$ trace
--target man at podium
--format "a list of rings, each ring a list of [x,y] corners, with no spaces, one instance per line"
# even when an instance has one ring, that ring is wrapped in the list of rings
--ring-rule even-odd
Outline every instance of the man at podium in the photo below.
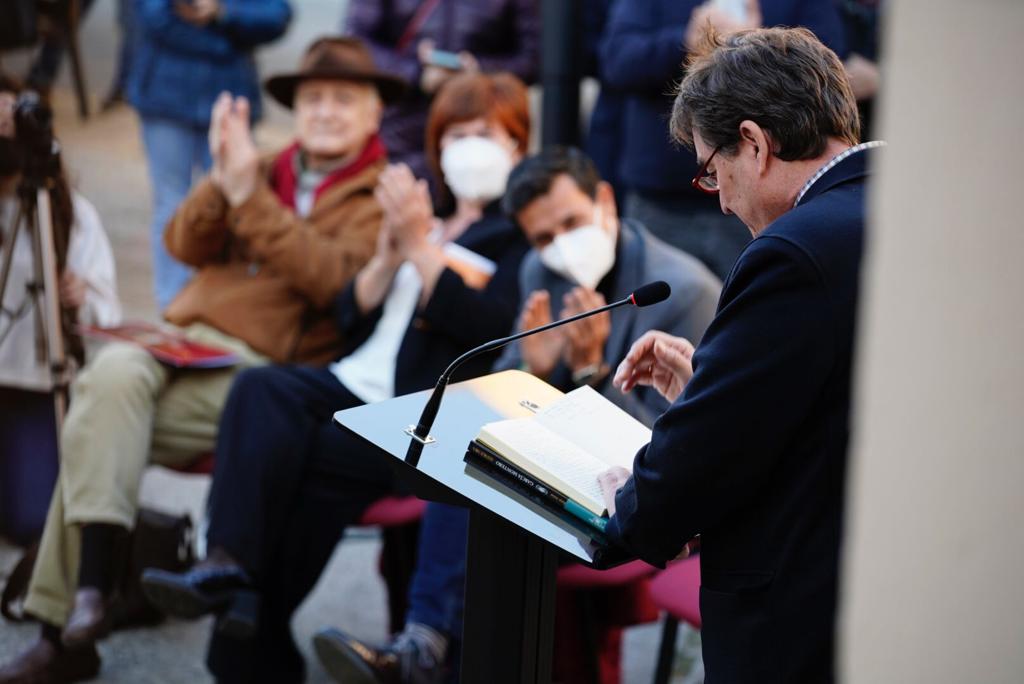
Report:
[[[625,396],[611,384],[611,371],[623,359],[631,342],[648,329],[657,328],[698,341],[712,318],[720,290],[720,282],[700,261],[658,240],[636,221],[619,219],[611,186],[601,179],[593,162],[576,148],[553,147],[524,160],[511,174],[502,206],[515,219],[533,247],[520,268],[520,291],[523,296],[519,329],[529,329],[551,322],[556,312],[560,319],[627,297],[635,288],[651,280],[668,281],[674,297],[663,305],[646,308],[625,307],[513,343],[496,363],[495,371],[521,367],[565,392],[587,383],[648,426],[670,405],[655,389],[644,387]],[[337,681],[357,681],[358,673],[372,672],[377,682],[429,680],[440,673],[452,640],[461,636],[468,510],[441,504],[430,504],[421,531],[417,567],[411,588],[406,630],[382,648],[375,648],[335,629],[325,630],[313,639],[323,662]]]
[[[859,125],[855,101],[839,58],[804,29],[760,29],[709,39],[692,57],[673,108],[671,127],[677,139],[694,147],[703,166],[693,185],[718,196],[723,212],[738,215],[754,235],[726,281],[716,317],[695,352],[686,341],[660,332],[648,332],[635,343],[613,378],[618,388],[653,387],[674,403],[655,423],[652,440],[635,458],[632,477],[623,470],[606,472],[601,481],[610,513],[608,536],[649,562],[661,565],[679,555],[693,536],[701,538],[703,648],[707,682],[825,682],[833,680],[833,640],[850,400],[851,371],[863,231],[865,184],[874,142],[857,145]]]

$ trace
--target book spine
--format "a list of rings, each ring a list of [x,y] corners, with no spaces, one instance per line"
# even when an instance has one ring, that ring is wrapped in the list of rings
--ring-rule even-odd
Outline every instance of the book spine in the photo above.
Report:
[[[567,496],[537,480],[479,443],[474,441],[469,444],[466,456],[466,460],[483,466],[485,470],[503,475],[503,479],[512,481],[510,483],[526,489],[538,496],[548,504],[567,512],[603,533],[607,526],[607,519],[595,514]]]

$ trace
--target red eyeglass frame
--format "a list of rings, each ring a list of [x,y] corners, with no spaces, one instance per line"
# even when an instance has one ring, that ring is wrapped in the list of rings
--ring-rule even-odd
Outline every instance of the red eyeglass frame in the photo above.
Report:
[[[720,145],[714,149],[712,153],[699,169],[697,175],[692,179],[691,184],[694,188],[708,195],[715,195],[719,193],[719,188],[710,189],[705,187],[701,184],[702,179],[709,175],[707,169],[710,163],[723,146]]]

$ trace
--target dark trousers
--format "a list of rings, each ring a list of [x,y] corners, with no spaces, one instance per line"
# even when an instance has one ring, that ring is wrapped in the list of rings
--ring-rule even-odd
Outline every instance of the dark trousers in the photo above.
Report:
[[[213,633],[206,663],[219,682],[298,682],[304,679],[304,665],[290,632],[290,618],[315,584],[347,526],[357,522],[369,504],[393,491],[393,476],[384,460],[370,456],[363,441],[331,424],[333,412],[363,404],[326,369],[273,366],[244,371],[234,383],[221,420],[210,501],[208,547],[222,547],[247,569],[261,595],[259,627],[254,639],[238,640]]]
[[[421,525],[416,570],[410,588],[408,621],[427,625],[456,641],[461,641],[469,513],[467,509],[432,502],[428,507]]]

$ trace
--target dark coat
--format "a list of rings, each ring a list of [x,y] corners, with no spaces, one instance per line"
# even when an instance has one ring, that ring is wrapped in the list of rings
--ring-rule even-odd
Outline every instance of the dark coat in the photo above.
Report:
[[[651,195],[662,193],[690,196],[712,208],[715,204],[689,186],[697,170],[694,152],[672,144],[668,130],[674,87],[682,77],[686,54],[683,44],[684,32],[693,10],[700,4],[700,0],[625,0],[613,3],[601,43],[599,59],[602,87],[614,89],[625,98],[618,148],[620,165],[615,175],[626,190]],[[827,45],[843,55],[842,28],[834,0],[760,0],[764,26],[803,26],[811,30]]]
[[[701,534],[703,648],[707,682],[831,682],[838,563],[849,423],[852,355],[864,224],[864,193],[868,152],[858,152],[839,163],[813,185],[797,207],[780,217],[745,249],[726,282],[716,316],[694,356],[694,375],[680,398],[656,421],[651,443],[636,456],[633,476],[619,492],[608,534],[645,560],[660,565],[675,557],[688,539]]]
[[[519,297],[518,275],[520,264],[529,247],[520,229],[509,219],[501,214],[496,203],[492,203],[480,220],[473,224],[457,239],[456,243],[494,262],[497,268],[484,290],[476,290],[465,285],[461,277],[448,267],[443,271],[427,304],[417,309],[404,335],[396,362],[394,391],[396,396],[431,388],[450,362],[464,352],[487,341],[511,334],[517,314]],[[342,357],[353,351],[371,335],[383,312],[383,304],[363,316],[355,301],[354,280],[336,301],[336,322],[347,344]],[[496,352],[471,359],[456,372],[454,381],[486,374],[496,359]]]

